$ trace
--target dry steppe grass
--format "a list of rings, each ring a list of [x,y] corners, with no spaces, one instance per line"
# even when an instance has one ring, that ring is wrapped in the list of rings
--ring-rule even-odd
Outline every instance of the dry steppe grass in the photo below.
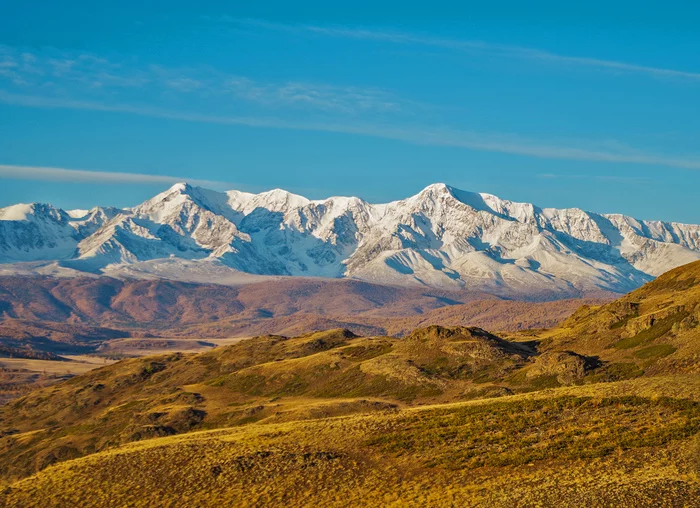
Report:
[[[609,396],[607,392],[635,390],[637,381],[556,389],[547,394],[526,394],[495,399],[285,423],[261,423],[230,429],[193,433],[138,442],[76,460],[57,464],[30,478],[15,483],[4,491],[6,506],[223,506],[232,505],[255,506],[402,506],[449,505],[466,506],[686,506],[700,494],[697,434],[700,424],[697,378],[685,380],[663,379],[645,380],[639,391],[646,396]],[[663,396],[668,390],[677,397]]]

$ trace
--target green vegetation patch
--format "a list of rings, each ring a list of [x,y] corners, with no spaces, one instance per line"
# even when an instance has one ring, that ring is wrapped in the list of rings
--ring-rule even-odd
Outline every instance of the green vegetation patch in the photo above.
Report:
[[[538,390],[548,388],[553,388],[557,387],[561,385],[558,380],[556,375],[542,375],[530,379],[530,385],[533,389]]]
[[[613,363],[606,367],[607,374],[614,380],[621,380],[632,379],[643,375],[643,372],[637,364],[633,363]]]
[[[435,386],[426,384],[411,384],[383,375],[369,375],[363,372],[358,365],[337,373],[331,373],[321,381],[317,382],[316,386],[308,392],[312,396],[322,398],[342,397],[346,398],[376,396],[391,396],[400,401],[409,402],[420,396],[430,396],[439,395],[443,392]]]
[[[140,372],[139,371],[139,376],[143,379],[147,379],[159,372],[165,370],[166,366],[164,363],[158,362],[149,362],[147,365],[143,366]]]
[[[616,322],[611,325],[610,324],[610,329],[618,329],[623,327],[629,322],[630,318],[635,316],[628,316]]]
[[[674,346],[667,344],[660,344],[658,345],[653,345],[639,350],[634,353],[634,356],[641,359],[657,359],[662,358],[671,354],[677,350]]]
[[[527,375],[527,369],[520,369],[508,377],[505,381],[512,385],[523,385],[528,383],[529,379]]]
[[[644,374],[644,370],[638,365],[632,362],[622,362],[618,363],[612,363],[605,366],[602,370],[598,370],[585,376],[583,379],[583,384],[588,384],[617,381],[632,379],[642,376]]]
[[[520,391],[532,391],[561,386],[561,384],[558,380],[557,375],[542,375],[529,378],[527,369],[522,369],[517,371],[506,379],[505,381],[512,386],[518,386]]]

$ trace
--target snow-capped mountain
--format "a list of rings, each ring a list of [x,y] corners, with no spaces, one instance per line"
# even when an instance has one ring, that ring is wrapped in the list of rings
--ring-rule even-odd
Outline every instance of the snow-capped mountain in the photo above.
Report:
[[[279,189],[257,194],[234,191],[222,193],[183,184],[179,184],[132,209],[101,208],[65,211],[44,204],[18,205],[0,209],[0,263],[14,263],[46,261],[67,269],[126,276],[152,276],[187,279],[194,272],[200,281],[221,282],[228,273],[297,276],[351,277],[375,282],[404,285],[411,284],[484,290],[504,294],[548,294],[562,296],[597,290],[623,292],[637,287],[673,267],[700,259],[700,226],[637,220],[623,215],[590,213],[577,209],[543,209],[531,204],[506,201],[492,195],[466,192],[441,184],[431,185],[413,197],[385,204],[370,204],[358,198],[337,197],[313,201]]]

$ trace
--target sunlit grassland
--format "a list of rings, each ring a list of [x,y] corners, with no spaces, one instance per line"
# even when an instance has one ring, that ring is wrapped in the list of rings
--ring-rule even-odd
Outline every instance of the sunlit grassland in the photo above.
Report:
[[[699,459],[700,406],[697,376],[682,378],[652,378],[589,386],[569,387],[493,399],[282,423],[258,423],[234,428],[199,432],[142,441],[50,467],[32,477],[12,484],[4,493],[7,506],[65,506],[89,503],[96,506],[147,505],[169,506],[264,505],[374,506],[442,504],[508,506],[530,504],[569,506],[682,506],[700,494]]]

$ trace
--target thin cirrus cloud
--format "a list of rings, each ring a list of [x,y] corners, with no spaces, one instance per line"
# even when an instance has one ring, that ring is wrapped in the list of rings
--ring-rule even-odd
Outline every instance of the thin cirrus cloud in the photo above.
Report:
[[[0,45],[0,103],[36,108],[85,110],[120,113],[183,121],[305,131],[321,131],[381,138],[419,145],[444,146],[545,158],[669,166],[696,170],[700,169],[700,158],[650,154],[609,143],[601,147],[586,141],[553,141],[429,125],[413,116],[409,125],[404,114],[419,111],[421,106],[381,90],[308,84],[295,82],[264,83],[244,77],[228,75],[213,69],[175,69],[152,65],[131,65],[113,62],[95,55],[73,54],[56,50],[49,53],[34,53]],[[358,37],[377,36],[375,32],[350,32]],[[468,43],[478,49],[483,43]],[[396,35],[398,41],[403,41],[405,36]],[[300,114],[296,107],[311,115]],[[181,109],[185,102],[190,110]],[[212,103],[218,113],[212,114]],[[241,109],[242,104],[254,105]]]
[[[186,178],[173,176],[137,173],[81,170],[60,168],[16,165],[0,165],[0,178],[23,180],[54,181],[59,182],[82,183],[123,184],[172,184],[186,181],[192,184],[213,187],[231,186],[225,182]]]
[[[537,178],[551,180],[594,180],[607,182],[624,183],[632,183],[639,184],[650,183],[653,179],[646,177],[631,177],[612,175],[593,175],[571,174],[541,173],[536,175]]]
[[[0,89],[0,102],[8,104],[39,108],[88,110],[130,114],[181,121],[265,128],[328,132],[375,137],[419,145],[453,147],[528,156],[537,158],[575,160],[663,166],[694,170],[700,170],[700,158],[682,157],[645,153],[621,147],[614,143],[607,143],[610,148],[585,145],[585,141],[574,144],[559,144],[512,135],[485,133],[447,128],[434,128],[422,126],[408,126],[362,122],[304,121],[283,119],[275,117],[216,115],[123,104],[109,104],[90,101],[11,94]]]
[[[409,33],[338,26],[322,26],[302,24],[285,24],[256,19],[242,19],[224,16],[218,20],[241,25],[296,34],[310,34],[328,37],[349,39],[382,41],[397,44],[436,47],[475,54],[481,54],[516,59],[582,67],[608,71],[640,74],[660,78],[674,78],[700,82],[700,72],[688,71],[650,66],[605,59],[558,54],[534,48],[494,44],[482,41],[458,40],[418,35]]]
[[[227,88],[239,98],[266,106],[289,106],[308,107],[328,112],[336,112],[351,114],[376,111],[381,112],[397,112],[403,109],[400,99],[385,91],[376,89],[363,89],[351,87],[339,87],[324,85],[311,85],[300,82],[288,82],[280,84],[260,83],[245,77],[231,77],[226,82]]]
[[[137,93],[160,101],[186,96],[188,101],[217,101],[217,106],[236,107],[245,104],[255,107],[282,109],[293,111],[317,112],[353,115],[396,113],[416,104],[382,89],[320,84],[297,81],[265,82],[248,77],[229,74],[207,67],[195,68],[170,68],[157,65],[139,65],[133,62],[115,62],[95,55],[55,50],[32,52],[0,44],[0,83],[5,83],[6,87],[26,91],[35,91],[45,95],[55,94],[65,97],[105,97],[118,98],[124,95]]]

